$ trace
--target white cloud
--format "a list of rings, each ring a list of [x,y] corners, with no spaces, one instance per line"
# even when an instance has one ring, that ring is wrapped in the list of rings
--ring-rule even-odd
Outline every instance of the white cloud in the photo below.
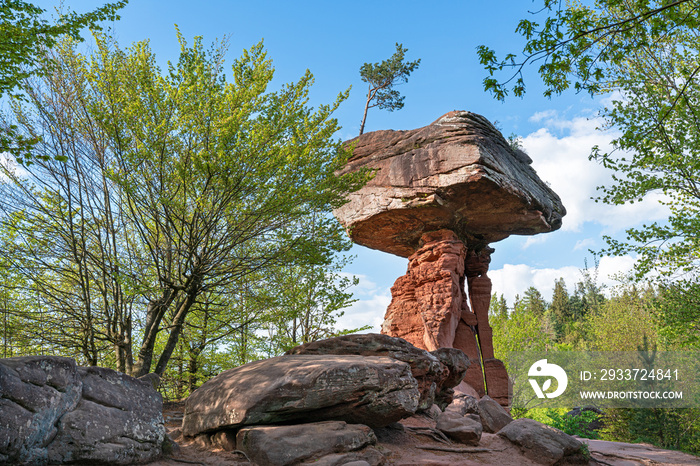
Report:
[[[557,114],[556,110],[547,110],[543,111],[537,112],[531,116],[528,120],[531,122],[536,122],[534,123],[540,122],[544,120],[549,120],[557,116]]]
[[[512,306],[516,294],[522,297],[525,291],[531,286],[537,288],[546,300],[551,300],[555,280],[563,278],[568,287],[568,291],[572,294],[574,285],[582,279],[582,272],[580,267],[572,266],[567,266],[559,268],[536,268],[523,264],[505,264],[503,268],[489,271],[488,274],[492,281],[494,293],[503,294],[509,305]],[[598,264],[596,282],[608,290],[619,283],[614,276],[630,272],[636,260],[629,256],[613,257],[603,256]],[[590,266],[589,272],[595,273]]]
[[[373,327],[365,332],[380,333],[382,324],[386,310],[391,301],[390,289],[386,289],[381,292],[370,296],[364,299],[361,298],[351,306],[345,310],[345,314],[337,320],[337,328],[342,329],[348,329],[359,328],[365,325],[370,325]]]
[[[359,283],[350,289],[357,301],[344,310],[344,315],[337,319],[336,327],[339,329],[350,329],[359,328],[368,324],[373,327],[365,332],[380,333],[381,327],[387,307],[391,301],[391,296],[390,289],[378,286],[373,280],[366,275],[362,274],[353,274],[342,272],[339,275],[350,277],[353,275],[359,279]]]
[[[585,238],[587,239],[578,240],[573,248],[573,251],[586,249],[595,245],[595,241],[591,238]]]
[[[549,238],[549,236],[545,235],[540,235],[536,236],[529,236],[526,240],[522,247],[522,249],[526,249],[533,245],[540,244],[547,242]]]
[[[588,159],[592,147],[597,145],[603,150],[611,149],[609,142],[616,133],[599,131],[595,128],[603,123],[599,118],[584,118],[562,119],[554,112],[540,112],[534,117],[536,121],[543,121],[544,127],[526,136],[523,140],[523,146],[533,160],[533,165],[540,178],[550,183],[551,188],[560,196],[567,211],[562,227],[564,231],[580,231],[584,222],[596,222],[606,227],[608,232],[617,232],[646,221],[662,220],[668,217],[668,208],[658,203],[661,196],[656,194],[648,196],[643,202],[620,206],[613,206],[596,202],[591,198],[601,194],[596,190],[597,186],[612,184],[611,171]]]

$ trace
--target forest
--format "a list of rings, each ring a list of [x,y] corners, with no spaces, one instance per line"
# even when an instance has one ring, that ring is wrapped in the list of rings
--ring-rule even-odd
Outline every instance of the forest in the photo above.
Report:
[[[369,178],[369,172],[335,176],[351,155],[337,138],[339,125],[333,114],[350,93],[347,89],[326,105],[310,106],[308,97],[315,78],[310,72],[271,91],[275,69],[261,41],[226,65],[227,40],[204,46],[201,36],[189,41],[178,31],[179,57],[162,68],[147,40],[125,47],[97,23],[114,18],[127,1],[110,4],[85,15],[68,15],[54,25],[41,18],[42,10],[22,0],[0,4],[4,40],[0,45],[0,94],[7,109],[0,116],[0,348],[3,358],[34,354],[74,357],[79,364],[109,367],[137,377],[152,372],[161,376],[161,392],[166,400],[180,400],[220,371],[279,354],[301,343],[366,329],[337,330],[336,321],[354,300],[351,290],[358,280],[343,273],[351,243],[330,213]],[[537,59],[546,97],[574,90],[615,96],[599,114],[607,127],[618,130],[609,150],[595,146],[589,159],[615,172],[610,185],[600,187],[599,203],[627,205],[659,192],[671,215],[664,221],[626,230],[624,239],[606,237],[607,247],[597,255],[635,255],[634,275],[620,279],[620,285],[608,290],[599,285],[596,268],[583,270],[579,283],[554,282],[551,303],[532,287],[512,303],[494,294],[490,310],[496,356],[507,364],[509,351],[528,349],[555,351],[636,351],[641,349],[700,351],[700,186],[699,51],[697,1],[666,2],[601,0],[594,7],[544,0],[542,23],[524,19],[515,30],[526,40],[524,62],[511,53],[499,60],[494,50],[482,45],[477,54],[488,75],[483,86],[499,100],[525,94],[524,67]],[[603,414],[603,430],[586,433],[578,421],[558,410],[527,409],[515,399],[512,414],[534,418],[569,432],[620,441],[644,442],[700,454],[700,409],[609,409]],[[90,26],[95,45],[85,52],[79,33]]]
[[[663,287],[622,278],[617,285],[609,289],[598,284],[597,267],[581,269],[581,279],[573,285],[571,294],[563,278],[554,281],[551,302],[547,302],[536,288],[530,287],[510,305],[502,295],[493,294],[489,311],[496,357],[509,364],[509,353],[529,350],[553,352],[566,351],[700,351],[700,285],[686,283]],[[511,410],[514,416],[531,418],[556,427],[572,435],[626,442],[646,442],[666,448],[683,450],[696,454],[700,453],[700,408],[656,409],[608,408],[601,416],[588,410],[578,417],[567,416],[568,409],[538,408],[515,396]],[[586,426],[597,419],[603,421],[603,429],[591,432]]]
[[[333,335],[335,318],[353,301],[348,289],[356,280],[340,275],[350,243],[330,212],[365,175],[334,176],[348,155],[332,137],[339,127],[330,114],[348,94],[340,94],[336,102],[313,109],[305,105],[313,78],[310,72],[274,93],[266,90],[275,70],[260,43],[234,61],[232,83],[224,78],[222,58],[227,46],[221,42],[207,51],[198,37],[189,46],[180,35],[181,58],[166,71],[159,69],[146,41],[123,50],[107,35],[95,34],[97,49],[87,56],[78,51],[78,42],[66,36],[45,52],[52,71],[23,82],[23,98],[11,101],[11,111],[0,124],[31,143],[31,157],[20,164],[6,154],[0,177],[0,305],[3,358],[36,353],[74,357],[80,364],[110,367],[137,377],[153,371],[163,377],[165,398],[178,400],[219,371],[285,351],[296,344]]]

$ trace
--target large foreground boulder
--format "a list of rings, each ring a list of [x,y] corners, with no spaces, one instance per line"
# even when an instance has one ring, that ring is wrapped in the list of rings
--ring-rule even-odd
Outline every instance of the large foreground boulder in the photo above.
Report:
[[[304,463],[335,465],[356,461],[364,461],[369,464],[375,466],[384,462],[383,454],[369,446],[376,444],[376,437],[372,429],[363,425],[350,425],[340,421],[321,422],[286,426],[259,426],[242,428],[237,434],[236,443],[238,449],[246,454],[249,459],[261,466],[283,466]]]
[[[421,395],[407,363],[385,357],[367,357],[352,355],[287,355],[254,362],[223,372],[207,382],[190,395],[185,405],[182,432],[187,436],[252,425],[338,420],[375,427],[384,426],[415,413]]]
[[[162,415],[162,398],[150,384],[109,369],[93,367],[86,368],[78,367],[73,359],[48,356],[33,356],[4,359],[0,360],[0,464],[55,464],[72,463],[95,464],[131,464],[147,462],[161,455],[165,432]]]
[[[420,393],[418,411],[428,410],[435,402],[443,409],[451,402],[453,392],[452,388],[460,383],[464,376],[469,365],[469,360],[463,352],[452,348],[443,348],[432,353],[414,346],[403,339],[379,334],[353,334],[307,343],[291,349],[287,354],[346,355],[355,355],[389,357],[409,364],[412,375],[416,379]]]

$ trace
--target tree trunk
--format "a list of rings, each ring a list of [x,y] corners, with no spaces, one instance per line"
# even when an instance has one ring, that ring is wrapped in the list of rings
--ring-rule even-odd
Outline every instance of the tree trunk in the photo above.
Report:
[[[197,290],[200,286],[196,285],[192,287],[195,289],[189,292],[186,297],[177,310],[173,323],[173,327],[171,331],[165,347],[159,359],[154,372],[162,377],[168,362],[177,344],[186,317],[195,301],[198,294]]]
[[[168,308],[176,297],[177,293],[170,289],[165,289],[160,299],[148,303],[146,314],[146,321],[143,340],[139,352],[137,361],[134,366],[132,376],[136,377],[140,377],[150,372],[157,335],[163,317]]]
[[[373,96],[372,93],[372,89],[370,85],[368,92],[365,106],[359,134],[362,135],[364,131],[365,124],[368,111],[369,105]]]

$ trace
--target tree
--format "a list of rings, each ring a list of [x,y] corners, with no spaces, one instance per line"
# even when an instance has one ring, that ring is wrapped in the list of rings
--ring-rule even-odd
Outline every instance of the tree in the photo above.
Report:
[[[658,294],[653,301],[652,312],[659,320],[659,333],[668,347],[690,350],[700,349],[700,285],[697,278],[693,277],[688,279],[668,284],[660,289]]]
[[[483,80],[485,89],[492,92],[497,99],[503,100],[511,90],[515,96],[523,96],[526,89],[523,72],[528,65],[541,62],[538,71],[545,86],[544,95],[548,97],[561,93],[572,86],[577,91],[586,91],[593,94],[609,91],[618,76],[611,68],[641,48],[658,47],[657,40],[680,31],[691,31],[700,24],[696,11],[700,3],[696,0],[641,0],[633,2],[624,2],[617,0],[599,0],[591,7],[578,2],[569,2],[564,8],[559,0],[542,0],[542,8],[531,14],[544,16],[543,23],[529,19],[522,19],[515,29],[526,41],[521,57],[514,53],[508,53],[504,59],[499,59],[494,50],[482,44],[477,49],[479,60],[490,75]],[[502,70],[513,70],[512,74],[502,82],[493,76]]]
[[[390,58],[379,63],[364,63],[360,69],[361,80],[368,83],[368,92],[359,134],[363,134],[368,110],[370,108],[377,107],[391,111],[400,110],[403,106],[404,97],[397,91],[392,88],[396,85],[407,82],[409,76],[420,64],[420,59],[410,62],[404,62],[405,53],[408,49],[403,48],[402,44],[396,42],[396,51]]]
[[[47,156],[44,162],[28,168],[29,176],[4,171],[11,182],[3,185],[3,227],[17,233],[13,262],[57,308],[69,296],[77,296],[65,321],[75,323],[71,333],[88,342],[79,345],[89,360],[100,358],[109,345],[117,346],[115,358],[126,372],[139,376],[152,370],[163,375],[190,314],[201,306],[204,296],[216,296],[254,275],[286,264],[292,257],[318,265],[321,256],[333,256],[337,251],[328,239],[342,236],[342,229],[329,213],[345,201],[345,194],[360,187],[366,174],[337,177],[335,173],[349,157],[332,135],[339,129],[331,114],[348,95],[343,92],[334,103],[313,109],[305,106],[313,79],[311,73],[273,93],[266,90],[274,72],[261,43],[251,48],[232,64],[232,83],[223,77],[224,44],[206,51],[198,37],[190,47],[178,33],[181,45],[180,59],[162,74],[146,42],[122,51],[109,37],[97,35],[97,50],[87,57],[76,51],[74,42],[67,41],[51,53],[55,71],[38,83],[27,83],[28,105],[15,103],[14,119],[23,133],[51,135],[38,143],[34,152]],[[112,325],[117,297],[126,305],[124,314]],[[308,217],[327,219],[316,224],[315,236],[309,236]],[[130,337],[139,337],[140,345],[134,345]]]
[[[0,58],[0,97],[7,95],[15,97],[21,96],[20,88],[22,81],[30,77],[45,74],[50,70],[50,64],[44,58],[44,50],[52,48],[62,36],[69,35],[75,40],[80,40],[80,31],[87,27],[100,30],[99,21],[120,19],[116,12],[127,4],[129,0],[123,0],[105,5],[89,13],[79,14],[72,12],[60,16],[54,25],[40,16],[46,11],[30,3],[19,0],[4,0],[0,6]],[[31,163],[31,146],[38,141],[35,137],[27,137],[16,131],[16,127],[10,126],[0,131],[0,153],[9,152],[20,162]]]
[[[698,34],[700,1],[692,0],[623,2],[616,0],[599,0],[592,7],[575,2],[562,9],[561,2],[545,0],[542,11],[548,16],[542,25],[526,19],[521,21],[517,30],[526,40],[523,60],[518,60],[515,54],[508,54],[504,60],[498,60],[493,50],[483,46],[479,48],[479,56],[490,75],[483,83],[499,99],[504,99],[513,80],[512,90],[515,95],[522,95],[525,88],[522,71],[529,62],[542,60],[539,72],[546,87],[545,96],[561,93],[573,83],[574,87],[594,94],[615,92],[612,105],[600,111],[606,122],[605,128],[619,130],[620,136],[612,140],[612,151],[606,153],[595,147],[590,157],[615,172],[613,186],[599,188],[604,192],[597,201],[618,205],[636,202],[653,193],[662,195],[662,203],[668,206],[670,215],[667,221],[628,230],[626,240],[606,238],[609,247],[600,254],[620,255],[634,253],[640,257],[635,268],[639,279],[652,270],[670,275],[694,271],[700,252],[700,171],[697,112],[700,95],[698,75],[700,71],[700,41]],[[507,68],[515,69],[515,75],[500,83],[493,74]]]
[[[507,302],[503,294],[501,294],[500,297],[496,294],[498,293],[493,293],[490,303],[489,310],[489,316],[498,316],[502,317],[507,318],[508,314],[508,309]]]
[[[590,342],[590,349],[598,351],[636,351],[645,344],[645,339],[655,349],[657,340],[657,326],[653,316],[643,300],[639,291],[633,285],[629,288],[619,291],[604,303],[602,307],[588,317],[591,335]]]
[[[558,278],[555,282],[552,299],[550,307],[556,335],[558,341],[562,340],[566,332],[566,326],[572,322],[573,313],[570,304],[570,298],[563,278]]]
[[[543,317],[547,308],[547,304],[544,299],[542,295],[537,288],[530,286],[525,292],[521,303],[525,308],[529,312],[538,317]]]

